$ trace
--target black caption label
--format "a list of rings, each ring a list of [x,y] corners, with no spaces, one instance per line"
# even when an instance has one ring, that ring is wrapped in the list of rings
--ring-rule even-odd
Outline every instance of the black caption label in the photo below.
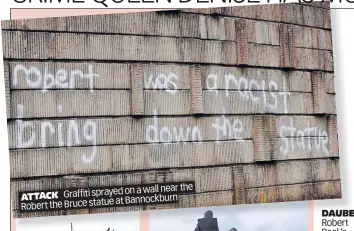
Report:
[[[195,182],[173,182],[171,183],[160,183],[141,185],[129,185],[88,188],[66,189],[41,191],[19,192],[19,196],[20,212],[31,212],[61,210],[83,209],[126,206],[141,205],[150,205],[176,203],[178,202],[178,196],[181,194],[188,194],[195,193]]]

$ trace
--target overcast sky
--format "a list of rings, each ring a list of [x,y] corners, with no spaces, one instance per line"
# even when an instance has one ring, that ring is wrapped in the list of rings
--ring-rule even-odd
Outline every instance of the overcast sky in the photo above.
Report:
[[[220,231],[227,231],[232,228],[236,228],[239,231],[307,231],[308,207],[308,202],[298,202],[294,203],[286,203],[264,204],[235,206],[204,208],[150,211],[150,231],[194,231],[196,224],[198,218],[203,218],[204,212],[209,209],[213,211],[214,215],[218,220]],[[116,231],[139,231],[139,212],[131,212],[129,213],[95,214],[87,215],[64,216],[43,218],[18,219],[17,224],[16,231],[70,231],[70,222],[73,222],[74,231],[106,231],[109,226]]]

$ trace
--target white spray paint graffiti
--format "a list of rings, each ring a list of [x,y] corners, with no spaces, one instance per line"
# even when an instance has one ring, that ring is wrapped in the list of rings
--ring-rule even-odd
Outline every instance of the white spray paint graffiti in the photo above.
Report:
[[[145,135],[146,139],[147,142],[152,143],[156,143],[160,142],[162,143],[181,142],[185,142],[190,141],[197,142],[202,141],[202,135],[200,130],[197,126],[189,127],[175,127],[177,126],[170,127],[164,126],[160,126],[158,117],[157,116],[157,112],[158,111],[154,110],[153,125],[151,125],[147,126]]]
[[[28,68],[23,65],[19,64],[15,66],[13,71],[12,84],[14,87],[17,86],[19,77],[22,77],[21,73],[24,74],[24,78],[26,79],[27,87],[35,89],[42,89],[44,93],[49,89],[54,88],[67,89],[71,89],[75,88],[75,81],[77,78],[81,79],[85,79],[89,81],[89,87],[92,93],[93,91],[94,78],[100,77],[98,74],[93,73],[93,69],[92,65],[88,65],[88,73],[85,73],[81,70],[72,70],[60,69],[55,72],[57,73],[50,73],[47,67],[44,68],[44,73],[38,68],[33,66]]]
[[[216,118],[214,123],[212,123],[212,126],[216,132],[216,140],[220,140],[222,135],[224,138],[228,139],[241,139],[243,136],[244,129],[243,128],[243,124],[241,120],[239,119],[235,119],[231,121],[229,118],[227,118],[223,115],[220,122],[219,119],[220,118]]]
[[[252,100],[253,103],[258,104],[262,104],[266,107],[274,111],[279,107],[279,97],[283,97],[284,103],[284,107],[283,109],[284,113],[288,113],[288,98],[291,93],[286,91],[280,92],[278,90],[279,88],[276,82],[272,81],[267,82],[264,80],[259,80],[242,77],[238,77],[238,78],[231,74],[224,75],[225,89],[225,94],[228,98],[230,94],[230,89],[237,90],[243,100]],[[207,89],[212,91],[218,94],[219,84],[219,80],[217,75],[213,74],[209,74],[206,79],[206,85]],[[286,83],[284,78],[283,83],[283,88],[286,89]],[[267,96],[269,92],[270,96]]]
[[[214,74],[209,74],[206,79],[206,86],[208,90],[217,90],[218,88],[218,76]],[[212,84],[210,84],[210,79],[212,82]]]
[[[223,114],[220,122],[219,119],[220,118],[216,118],[212,124],[212,128],[216,131],[216,140],[219,141],[223,136],[223,139],[240,139],[243,137],[244,127],[243,122],[239,119],[233,119],[232,121],[224,115]],[[224,114],[226,113],[226,109],[224,108],[223,107]]]
[[[283,92],[279,92],[279,94],[282,98],[283,96],[284,104],[284,113],[288,113],[288,97],[290,96],[290,92],[289,92],[285,90],[286,88],[286,81],[284,77],[283,80],[283,86],[284,90]]]
[[[27,148],[32,147],[35,141],[35,136],[34,127],[32,122],[24,121],[20,119],[18,120],[16,120],[17,130],[17,147],[20,148]],[[24,109],[23,105],[19,105],[17,106],[18,116],[20,118],[22,118],[24,113]],[[26,131],[30,131],[29,139],[25,140],[23,139],[25,138],[24,135]]]
[[[164,90],[169,93],[173,94],[177,93],[177,82],[179,78],[176,74],[172,73],[168,73],[164,74],[165,73],[159,73],[157,76],[151,75],[148,78],[145,74],[144,83],[145,89]]]
[[[92,150],[90,154],[81,156],[84,163],[91,163],[95,158],[97,154],[97,135],[96,122],[89,120],[85,121],[83,124],[79,124],[77,120],[69,120],[66,122],[57,121],[53,122],[45,121],[40,121],[40,134],[37,138],[33,122],[20,120],[16,120],[17,126],[17,146],[20,148],[32,148],[35,144],[37,139],[40,139],[40,145],[43,149],[48,146],[48,142],[52,145],[62,147],[80,146],[84,144],[92,145]],[[250,79],[243,77],[236,78],[234,75],[229,74],[224,76],[225,86],[225,95],[230,96],[229,89],[237,90],[243,100],[252,100],[253,103],[262,104],[273,110],[277,109],[280,101],[279,97],[283,97],[284,101],[284,112],[288,113],[288,97],[291,93],[286,91],[280,92],[277,83],[273,81]],[[61,69],[54,74],[48,73],[46,67],[44,75],[37,67],[26,68],[22,64],[15,67],[13,78],[13,85],[16,86],[20,77],[24,76],[19,74],[24,72],[27,84],[31,88],[41,88],[45,91],[56,86],[60,88],[75,88],[75,78],[88,79],[91,91],[93,88],[93,79],[99,75],[93,73],[91,64],[89,67],[89,73],[85,74],[79,70],[74,70],[68,71]],[[298,130],[293,125],[293,120],[289,126],[282,125],[280,132],[280,137],[288,137],[287,132],[291,134],[292,138],[288,139],[283,139],[280,150],[283,155],[286,155],[298,148],[311,151],[312,147],[321,150],[327,153],[328,137],[326,131],[321,131],[316,127],[309,127],[304,130]],[[151,143],[191,142],[202,142],[202,130],[197,126],[165,126],[161,125],[155,109],[153,119],[153,124],[146,126],[145,136],[146,142]],[[215,140],[217,141],[225,139],[229,140],[234,139],[242,139],[245,131],[243,123],[240,119],[232,119],[225,116],[226,112],[224,107],[224,111],[221,117],[215,118],[211,125],[215,132]],[[173,73],[161,74],[155,75],[145,76],[144,83],[146,89],[164,90],[169,93],[173,94],[177,93],[179,77]],[[206,77],[206,88],[218,94],[218,75],[211,74]],[[309,139],[305,142],[305,138],[316,136],[316,145],[313,147]],[[18,105],[19,118],[22,118],[24,109],[22,105]],[[58,105],[58,111],[62,112],[62,106]],[[283,84],[286,89],[286,83],[284,78]]]
[[[295,150],[305,150],[309,151],[309,152],[313,150],[322,151],[326,154],[329,154],[328,147],[328,135],[326,131],[322,130],[316,126],[311,127],[308,121],[307,124],[307,128],[303,129],[299,129],[295,128],[293,119],[291,119],[289,125],[281,125],[279,132],[280,138],[285,138],[285,139],[282,139],[282,143],[280,147],[280,151],[283,156],[285,156],[289,154]],[[314,146],[311,142],[311,140],[315,142]],[[286,138],[285,137],[290,137]]]
[[[35,130],[34,122],[26,121],[19,119],[16,120],[17,132],[17,148],[30,148],[35,146],[36,140],[40,139],[40,144],[42,148],[46,148],[48,144],[48,140],[51,140],[52,142],[51,146],[56,146],[61,147],[65,146],[69,147],[76,146],[80,146],[84,144],[92,145],[92,150],[90,154],[82,156],[82,161],[87,164],[92,162],[95,158],[97,153],[97,134],[96,123],[90,120],[86,120],[83,125],[79,124],[77,120],[70,120],[66,122],[58,121],[55,122],[43,121],[40,122],[40,126],[39,136],[37,137]],[[24,109],[23,105],[18,105],[18,117],[22,118]],[[58,110],[61,111],[61,107],[59,104]]]
[[[159,121],[157,110],[154,110],[153,125],[146,126],[145,136],[146,142],[152,143],[156,143],[187,142],[189,141],[196,142],[202,141],[202,135],[200,130],[197,126],[189,127],[178,127],[174,126],[170,127],[164,126],[160,126]],[[164,90],[169,93],[174,94],[178,91],[175,90],[178,89],[177,83],[175,81],[179,81],[179,77],[173,73],[162,74],[160,73],[155,77],[151,74],[147,80],[145,78],[145,88],[150,88],[155,89]]]

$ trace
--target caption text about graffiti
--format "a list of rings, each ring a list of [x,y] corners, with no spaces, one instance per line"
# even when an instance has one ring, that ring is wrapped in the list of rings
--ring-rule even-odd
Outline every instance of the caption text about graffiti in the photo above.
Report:
[[[141,205],[149,205],[164,204],[177,203],[180,194],[186,194],[195,193],[195,187],[194,182],[175,182],[173,183],[168,183],[125,186],[109,187],[72,189],[60,190],[28,192],[20,192],[19,195],[20,211],[25,212],[45,211],[62,210],[85,209],[94,208],[115,207]]]

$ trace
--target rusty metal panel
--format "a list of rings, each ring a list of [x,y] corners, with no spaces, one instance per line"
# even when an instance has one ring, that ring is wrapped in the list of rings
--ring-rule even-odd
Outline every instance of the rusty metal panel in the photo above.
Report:
[[[289,52],[290,54],[289,47],[289,35],[288,26],[284,24],[285,25],[281,25],[279,29],[280,45],[281,55],[280,53],[281,61],[281,66],[284,67],[289,67],[290,65],[290,57]]]
[[[248,46],[248,38],[247,34],[248,28],[247,21],[242,19],[235,21],[236,25],[235,27],[236,29],[236,36],[237,40],[236,44],[237,48],[237,56],[238,54],[237,60],[237,64],[242,65],[247,64],[248,58],[248,51],[249,53]]]
[[[339,156],[338,137],[338,135],[337,130],[338,132],[337,125],[337,116],[335,115],[331,115],[327,117],[328,125],[327,123],[328,129],[328,136],[332,138],[329,139],[329,145],[328,150],[329,148],[329,154],[335,156]]]
[[[3,63],[4,67],[4,72],[5,90],[6,108],[6,114],[7,118],[10,118],[11,107],[11,103],[10,84],[9,66],[8,62],[5,62]]]
[[[200,67],[198,66],[196,66],[191,69],[191,73],[190,77],[191,81],[191,104],[192,106],[191,113],[195,115],[196,114],[203,114],[203,98],[202,81]]]
[[[144,115],[144,95],[143,88],[144,90],[143,83],[143,76],[142,67],[139,65],[133,65],[135,64],[131,65],[131,110],[132,108],[131,114],[134,116]]]
[[[326,83],[325,78],[321,72],[316,72],[312,74],[312,84],[314,111],[315,114],[324,114],[328,111],[327,107],[328,105],[328,101],[326,91]]]
[[[235,204],[245,204],[246,202],[245,188],[244,181],[245,183],[244,169],[242,166],[236,166],[238,167],[234,167],[234,178],[235,196]]]
[[[274,157],[275,147],[274,149],[275,144],[276,132],[276,121],[274,116],[255,116],[253,120],[252,130],[253,132],[252,137],[253,135],[253,142],[255,154],[254,155],[254,162],[258,162],[271,161]]]
[[[333,66],[331,30],[328,3],[318,4],[272,4],[268,5],[198,9],[183,9],[177,12],[150,12],[7,21],[2,23],[9,141],[13,205],[15,217],[55,216],[73,214],[152,210],[240,204],[341,198],[339,155],[336,108],[335,76]],[[17,193],[22,191],[114,186],[195,181],[195,193],[181,195],[175,204],[143,205],[50,212],[21,213]]]

